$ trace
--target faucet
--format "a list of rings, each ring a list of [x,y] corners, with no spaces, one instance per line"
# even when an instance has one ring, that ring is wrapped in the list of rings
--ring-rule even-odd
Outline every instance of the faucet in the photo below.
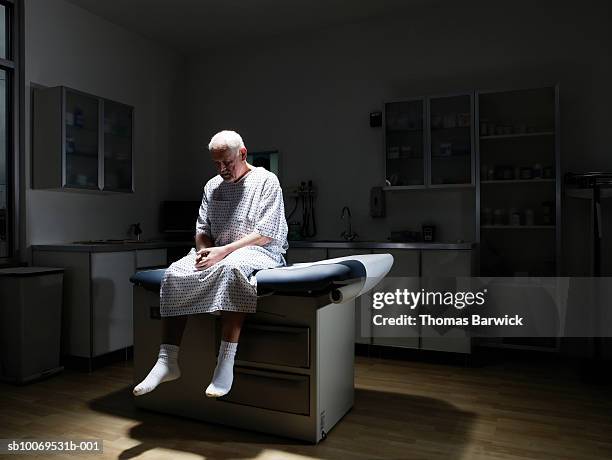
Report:
[[[143,233],[141,228],[140,225],[141,225],[139,221],[138,223],[130,224],[130,231],[134,230],[133,231],[134,235],[135,235],[137,240],[139,241],[140,239],[140,235]]]
[[[339,235],[344,239],[348,241],[353,241],[358,235],[352,231],[351,222],[351,214],[349,206],[345,206],[342,210],[341,215],[341,219],[344,220],[346,214],[347,223],[346,230]]]

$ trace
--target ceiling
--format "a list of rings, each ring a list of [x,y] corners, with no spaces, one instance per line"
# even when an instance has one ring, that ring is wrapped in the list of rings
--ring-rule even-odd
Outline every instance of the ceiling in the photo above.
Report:
[[[234,44],[246,40],[307,32],[343,24],[361,22],[368,19],[397,14],[419,5],[432,4],[432,0],[248,0],[105,0],[67,0],[71,3],[155,41],[160,42],[184,54],[196,51]]]

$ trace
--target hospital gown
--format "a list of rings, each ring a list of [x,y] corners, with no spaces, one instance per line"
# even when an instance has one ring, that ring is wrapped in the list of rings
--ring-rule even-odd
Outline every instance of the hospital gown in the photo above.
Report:
[[[284,255],[288,247],[287,238],[287,225],[285,217],[282,190],[276,176],[262,167],[255,167],[237,182],[225,182],[218,174],[206,184],[196,224],[196,234],[203,233],[209,236],[216,246],[222,246],[235,241],[253,232],[273,239],[264,246],[247,246],[234,251],[220,261],[208,268],[199,270],[195,268],[196,249],[192,248],[189,254],[169,266],[163,278],[160,293],[160,313],[162,317],[223,311],[256,313],[257,285],[254,273],[258,270],[286,265]]]

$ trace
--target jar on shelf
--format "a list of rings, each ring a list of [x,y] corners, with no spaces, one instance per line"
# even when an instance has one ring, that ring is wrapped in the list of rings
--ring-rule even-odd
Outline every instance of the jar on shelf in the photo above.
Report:
[[[554,202],[550,201],[546,201],[542,203],[542,223],[545,225],[552,225],[553,223],[554,206]]]
[[[528,167],[521,167],[520,170],[520,178],[523,179],[527,180],[528,179],[532,179],[533,173],[532,168]]]
[[[511,208],[509,212],[509,224],[513,226],[520,226],[521,224],[521,218],[520,214],[517,210],[516,208]]]
[[[535,165],[534,163],[532,175],[534,179],[541,179],[543,176],[543,169],[541,164],[537,163]]]
[[[525,225],[529,226],[533,226],[535,224],[534,213],[532,209],[526,209],[525,212]]]

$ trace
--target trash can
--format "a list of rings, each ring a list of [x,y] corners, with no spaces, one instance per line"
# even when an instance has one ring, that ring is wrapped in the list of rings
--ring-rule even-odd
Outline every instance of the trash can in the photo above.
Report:
[[[0,269],[0,379],[11,383],[23,383],[61,371],[60,356],[63,269],[43,267],[16,267]]]

